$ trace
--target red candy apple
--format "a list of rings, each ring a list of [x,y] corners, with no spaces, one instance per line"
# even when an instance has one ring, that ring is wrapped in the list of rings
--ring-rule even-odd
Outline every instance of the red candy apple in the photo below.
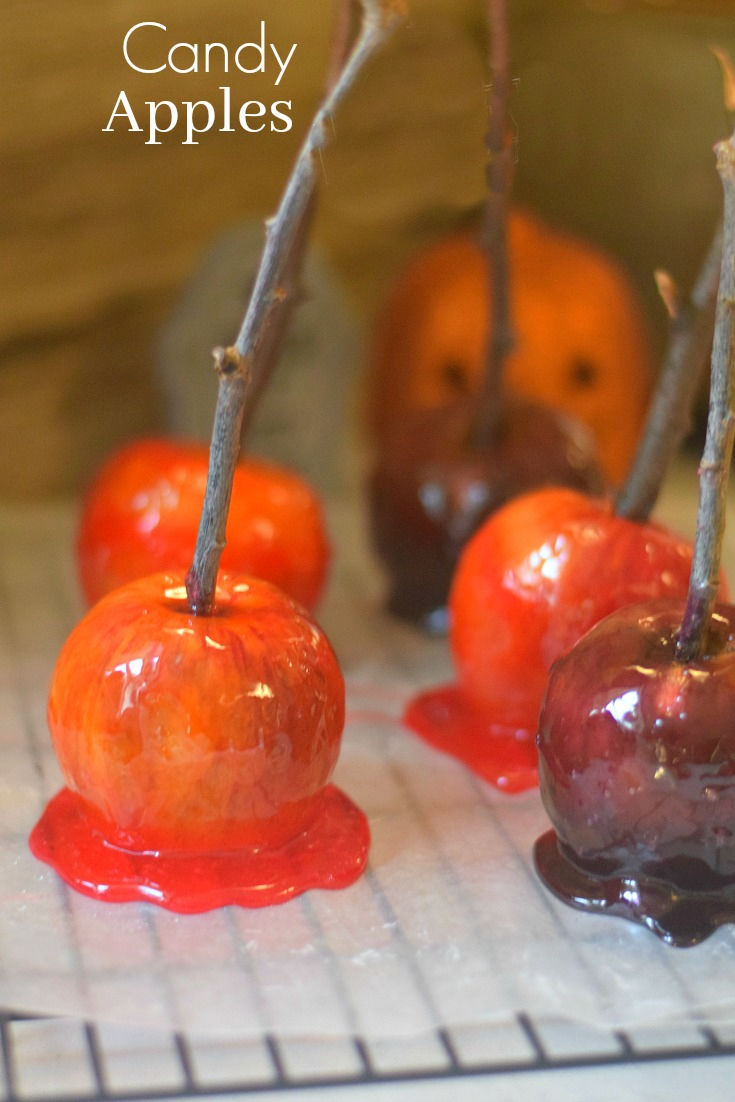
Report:
[[[365,4],[356,38],[350,43],[348,19],[335,37],[326,93],[302,144],[274,218],[270,219],[261,261],[243,323],[234,344],[213,351],[219,385],[206,483],[190,569],[149,575],[116,588],[96,604],[67,639],[54,672],[49,701],[49,725],[67,785],[47,807],[31,836],[32,850],[81,891],[106,900],[143,899],[186,913],[231,903],[254,906],[280,901],[311,887],[341,887],[355,880],[365,865],[369,836],[366,817],[328,781],[337,758],[344,716],[344,683],[329,643],[304,608],[267,581],[237,573],[219,577],[245,416],[273,364],[289,313],[315,195],[319,156],[329,130],[325,125],[363,65],[396,25],[402,4]],[[286,536],[304,554],[292,513]],[[239,517],[229,516],[230,529],[238,528]]]
[[[344,718],[344,687],[341,672],[328,641],[302,608],[266,581],[225,575],[217,590],[215,612],[206,616],[191,614],[182,575],[158,574],[126,584],[99,602],[76,627],[62,649],[51,682],[48,711],[52,740],[68,786],[53,799],[31,837],[31,848],[80,891],[109,900],[147,899],[186,913],[229,903],[257,905],[278,901],[312,886],[337,887],[349,883],[363,870],[369,835],[363,814],[329,782],[337,758]]]
[[[554,665],[539,723],[539,776],[542,799],[555,828],[536,843],[536,867],[547,886],[564,900],[583,910],[622,915],[647,926],[674,945],[689,945],[700,941],[721,923],[735,918],[735,606],[718,605],[711,622],[709,653],[686,663],[677,657],[677,635],[684,612],[684,601],[667,601],[627,607],[606,618]]]
[[[601,622],[554,665],[539,722],[538,741],[541,794],[555,829],[540,839],[535,846],[536,869],[547,886],[570,905],[593,912],[618,914],[644,925],[673,945],[690,945],[702,940],[722,923],[735,921],[735,606],[715,603],[735,430],[735,135],[715,147],[725,200],[724,232],[710,376],[710,404],[704,452],[699,470],[700,490],[693,560],[686,601],[643,604],[619,611]]]
[[[454,570],[465,543],[488,516],[516,495],[542,485],[559,484],[593,492],[602,490],[602,478],[593,456],[589,433],[541,405],[507,396],[497,429],[486,443],[473,443],[471,436],[474,403],[463,399],[441,408],[414,411],[386,441],[379,454],[369,487],[373,543],[388,571],[390,587],[387,606],[393,612],[436,632],[446,630],[446,603]]]
[[[77,549],[80,577],[85,598],[91,604],[121,583],[161,570],[185,570],[191,561],[207,479],[208,449],[202,444],[164,439],[147,439],[130,443],[113,455],[98,473],[85,498],[78,528]],[[275,465],[249,457],[236,467],[227,530],[227,545],[221,558],[224,570],[252,574],[273,582],[309,609],[314,607],[323,589],[330,553],[323,512],[318,496],[301,477]]]
[[[610,502],[565,489],[547,488],[518,497],[489,518],[463,550],[450,594],[450,640],[458,684],[424,692],[408,705],[405,722],[434,745],[463,759],[487,779],[510,792],[536,784],[536,754],[533,739],[550,666],[594,624],[616,608],[649,598],[686,595],[692,554],[691,546],[656,524],[634,522],[615,515]]]

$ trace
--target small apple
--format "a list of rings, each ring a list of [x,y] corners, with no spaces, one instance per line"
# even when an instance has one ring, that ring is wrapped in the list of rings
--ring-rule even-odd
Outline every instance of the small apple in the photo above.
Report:
[[[450,642],[458,683],[424,692],[409,703],[404,721],[425,739],[466,761],[487,779],[512,792],[536,784],[536,758],[533,740],[550,667],[593,625],[616,608],[650,598],[686,595],[692,558],[692,546],[653,522],[639,523],[615,515],[611,502],[563,488],[546,488],[517,497],[489,518],[468,544],[460,559],[450,594]]]
[[[373,543],[389,574],[388,608],[394,613],[437,633],[446,630],[446,603],[454,570],[464,545],[489,515],[516,495],[542,485],[559,484],[596,493],[602,490],[602,479],[594,458],[590,436],[580,427],[539,404],[508,396],[501,420],[489,444],[477,445],[471,439],[473,402],[463,399],[440,408],[418,409],[411,413],[382,446],[370,482],[369,493]]]
[[[186,570],[192,559],[207,478],[208,448],[203,444],[153,437],[129,443],[113,455],[97,474],[84,499],[77,534],[77,554],[82,591],[89,605],[122,583],[162,570]],[[308,608],[316,605],[326,580],[330,551],[322,506],[316,493],[301,477],[273,464],[249,457],[236,466],[222,567],[226,571],[248,573],[271,581]]]
[[[553,666],[538,726],[540,792],[555,829],[536,842],[536,868],[547,887],[571,905],[584,910],[621,915],[647,926],[669,943],[681,946],[696,944],[723,923],[735,920],[735,605],[718,604],[710,623],[708,653],[701,659],[684,662],[677,657],[676,643],[685,601],[664,600],[627,607],[604,619]]]
[[[130,582],[99,601],[71,633],[62,649],[51,682],[47,716],[54,746],[67,786],[50,803],[31,837],[31,849],[81,892],[107,900],[147,899],[183,913],[231,903],[255,906],[281,900],[312,886],[337,887],[353,882],[365,865],[369,836],[364,815],[328,781],[337,760],[344,718],[344,682],[332,648],[306,611],[268,582],[244,576],[222,576],[212,615],[195,615],[189,610],[183,576],[165,573]]]

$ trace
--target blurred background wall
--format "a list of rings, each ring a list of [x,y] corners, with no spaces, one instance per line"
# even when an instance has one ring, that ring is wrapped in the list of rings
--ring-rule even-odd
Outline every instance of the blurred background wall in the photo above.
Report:
[[[109,449],[127,437],[157,428],[164,422],[163,397],[153,368],[157,338],[205,248],[230,224],[271,213],[321,88],[330,35],[331,4],[288,0],[80,0],[5,0],[0,55],[0,497],[33,497],[75,493]],[[723,107],[719,71],[707,46],[714,41],[735,53],[735,3],[715,0],[511,0],[515,86],[512,108],[518,136],[516,195],[550,221],[598,241],[621,260],[639,287],[660,344],[666,327],[653,287],[651,270],[663,266],[688,287],[712,232],[721,202],[710,146],[733,126]],[[484,4],[475,0],[412,0],[409,21],[363,76],[336,122],[335,140],[325,155],[321,202],[313,239],[330,266],[362,333],[392,277],[414,248],[461,221],[483,198],[487,84]],[[102,132],[122,88],[137,107],[147,100],[215,99],[222,83],[230,84],[235,99],[292,99],[294,126],[288,134],[209,133],[189,147],[173,132],[156,147],[123,128]],[[167,42],[222,42],[234,46],[252,38],[262,18],[273,42],[299,45],[280,85],[274,91],[271,76],[213,73],[140,75],[125,65],[121,43],[128,28],[149,19],[167,25]]]

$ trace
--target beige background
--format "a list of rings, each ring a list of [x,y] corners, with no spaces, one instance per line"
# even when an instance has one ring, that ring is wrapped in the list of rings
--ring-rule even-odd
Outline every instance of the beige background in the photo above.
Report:
[[[216,234],[245,216],[270,214],[318,95],[329,41],[330,5],[324,0],[310,4],[287,0],[105,0],[5,0],[0,63],[0,497],[45,496],[75,491],[116,441],[162,424],[161,398],[152,373],[154,340],[203,250]],[[613,251],[632,272],[661,340],[664,327],[649,275],[654,266],[667,266],[686,286],[710,235],[721,202],[710,147],[733,124],[723,109],[718,71],[706,45],[715,40],[735,53],[735,3],[511,0],[516,90],[512,107],[520,144],[516,193],[552,221],[584,233]],[[366,323],[395,270],[414,247],[461,220],[482,198],[484,189],[485,65],[484,4],[467,0],[413,0],[409,22],[363,76],[337,121],[334,144],[327,153],[315,239],[334,268],[356,319]],[[295,124],[290,135],[209,134],[191,148],[172,135],[159,146],[145,146],[141,134],[101,132],[122,87],[137,106],[147,99],[213,99],[226,80],[235,98],[292,98]],[[128,28],[148,18],[167,24],[169,41],[224,41],[234,46],[250,37],[265,17],[270,38],[299,45],[281,86],[238,74],[140,76],[126,67],[120,46]]]

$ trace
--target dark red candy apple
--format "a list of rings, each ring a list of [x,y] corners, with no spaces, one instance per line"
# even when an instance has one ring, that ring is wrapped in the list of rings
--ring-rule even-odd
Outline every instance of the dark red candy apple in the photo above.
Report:
[[[194,615],[189,610],[183,575],[157,574],[120,587],[96,604],[65,641],[53,674],[48,705],[49,728],[67,786],[52,800],[30,838],[32,850],[78,890],[106,900],[146,899],[185,913],[231,903],[253,906],[280,901],[310,887],[340,887],[352,882],[365,866],[369,836],[364,816],[329,780],[337,759],[344,720],[344,680],[329,642],[303,609],[268,582],[243,576],[222,576],[212,615]]]
[[[540,793],[555,829],[536,843],[535,860],[542,881],[559,897],[582,910],[623,915],[650,928],[666,941],[676,945],[696,944],[722,923],[735,920],[735,605],[718,605],[710,623],[708,652],[703,659],[683,663],[676,656],[676,636],[682,621],[684,602],[671,600],[628,607],[605,618],[554,665],[540,719],[538,737]]]
[[[208,448],[202,444],[159,438],[134,441],[115,453],[100,470],[83,501],[77,539],[79,572],[85,599],[91,604],[122,583],[162,570],[186,570],[192,559],[207,478]],[[313,608],[321,594],[327,574],[330,550],[322,507],[316,492],[299,476],[277,465],[249,457],[238,464],[234,480],[222,567],[225,571],[246,573],[268,579],[308,608]]]
[[[446,604],[452,576],[464,544],[489,515],[514,496],[541,485],[560,484],[595,493],[603,488],[588,432],[542,405],[518,398],[507,398],[503,415],[490,443],[479,446],[470,439],[474,401],[464,398],[443,407],[416,410],[408,414],[383,443],[370,481],[369,492],[373,543],[389,574],[389,610],[434,631],[446,630]]]
[[[517,497],[488,519],[467,545],[459,561],[450,596],[450,642],[458,683],[424,692],[409,703],[404,721],[433,745],[462,759],[489,781],[511,792],[536,784],[535,731],[550,666],[599,620],[621,606],[651,598],[686,595],[692,558],[692,546],[655,523],[639,523],[615,516],[611,502],[564,488],[546,488]]]

